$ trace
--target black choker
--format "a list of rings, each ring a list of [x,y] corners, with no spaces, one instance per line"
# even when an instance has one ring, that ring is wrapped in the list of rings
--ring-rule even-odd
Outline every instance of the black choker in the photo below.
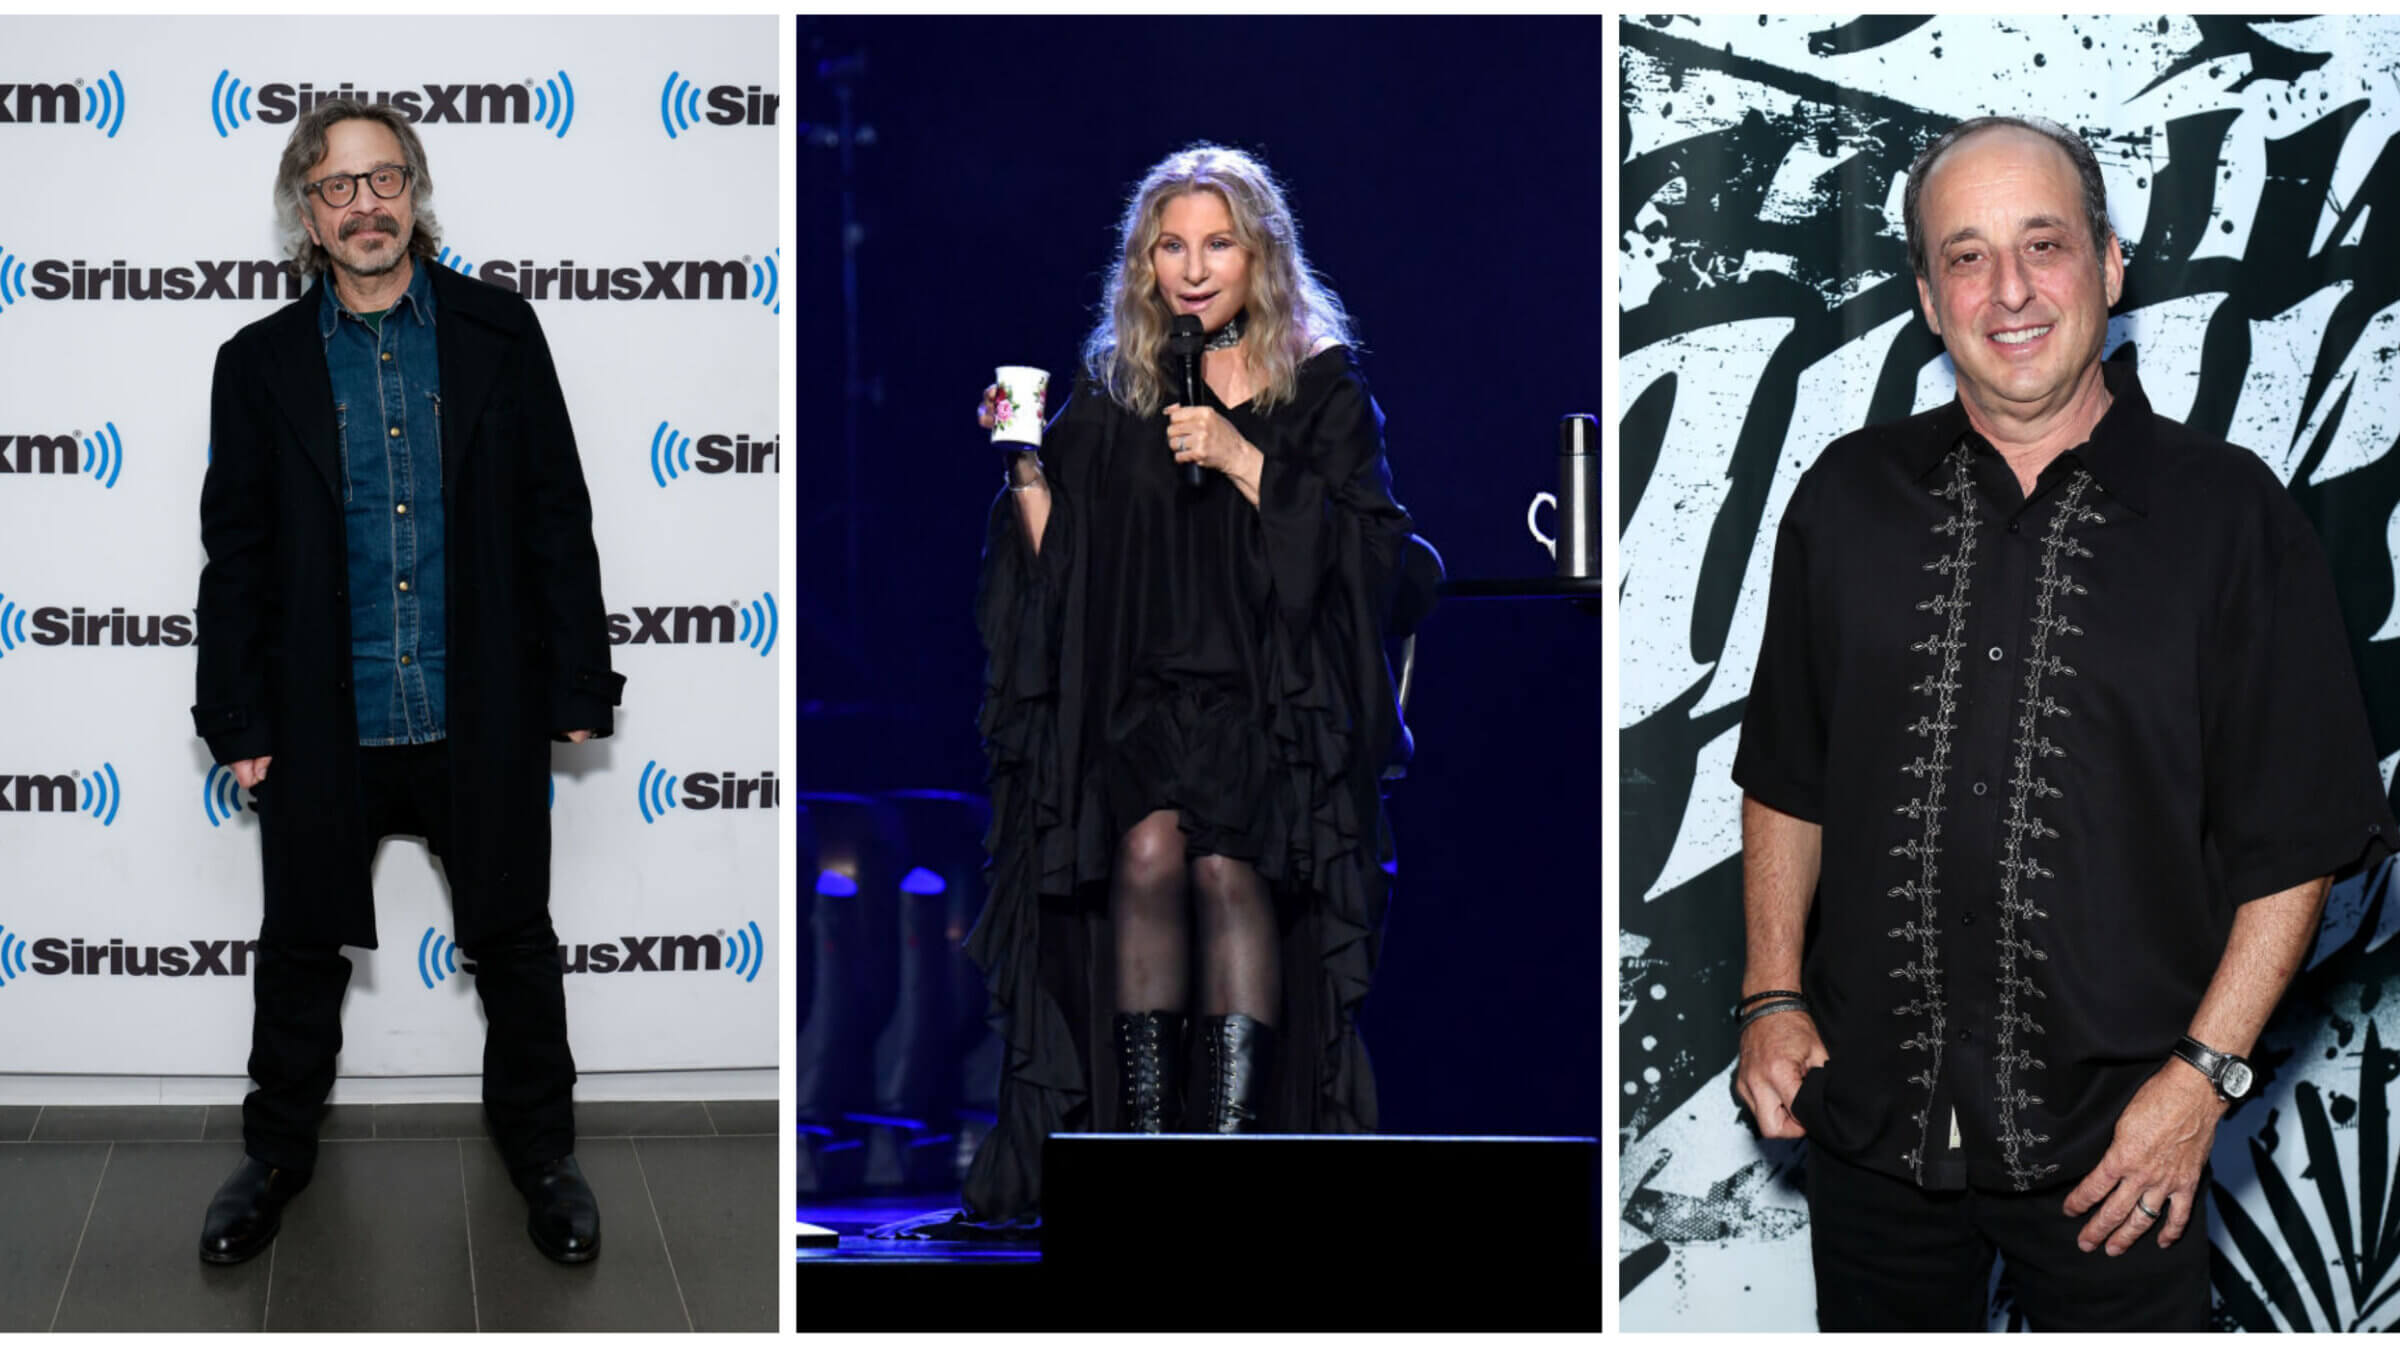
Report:
[[[1203,351],[1216,351],[1230,349],[1240,342],[1246,330],[1246,310],[1239,312],[1214,334],[1209,336],[1203,347]]]

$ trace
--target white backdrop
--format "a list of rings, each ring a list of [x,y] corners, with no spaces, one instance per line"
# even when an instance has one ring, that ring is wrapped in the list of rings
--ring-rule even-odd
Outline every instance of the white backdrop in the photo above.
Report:
[[[418,109],[449,265],[528,295],[549,336],[579,441],[626,693],[612,740],[555,749],[553,916],[570,964],[567,989],[575,1055],[585,1071],[773,1067],[778,1045],[777,512],[778,506],[776,20],[448,19],[0,20],[0,438],[0,684],[0,1040],[0,1072],[240,1076],[251,1011],[241,941],[256,937],[261,893],[255,821],[193,733],[190,617],[202,562],[196,503],[206,465],[209,376],[217,344],[283,303],[227,263],[277,261],[270,187],[297,102],[342,87]],[[392,840],[377,866],[380,951],[355,951],[343,1075],[474,1075],[483,1028],[434,865],[415,840]],[[616,272],[613,299],[542,296],[534,269]],[[55,441],[44,473],[42,437],[73,437],[75,473]],[[74,612],[127,619],[89,636]]]

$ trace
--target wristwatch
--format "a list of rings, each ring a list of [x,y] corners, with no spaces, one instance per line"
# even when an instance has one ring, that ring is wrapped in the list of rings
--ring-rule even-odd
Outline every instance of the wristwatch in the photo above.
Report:
[[[2237,1104],[2248,1097],[2255,1085],[2255,1076],[2248,1062],[2239,1056],[2216,1051],[2187,1035],[2180,1038],[2174,1053],[2209,1079],[2222,1100]]]

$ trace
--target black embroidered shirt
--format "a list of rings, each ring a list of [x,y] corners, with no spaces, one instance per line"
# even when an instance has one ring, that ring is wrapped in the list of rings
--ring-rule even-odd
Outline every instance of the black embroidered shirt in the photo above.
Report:
[[[1779,528],[1766,629],[1734,769],[1736,782],[1765,805],[1823,826],[1823,854],[1802,976],[1830,1061],[1807,1076],[1792,1107],[1815,1147],[1930,1189],[2030,1190],[2075,1184],[2103,1156],[2120,1111],[2185,1032],[2221,957],[2238,906],[2399,847],[2327,567],[2312,527],[2258,456],[2153,414],[2129,366],[2103,367],[2114,402],[2086,443],[2048,464],[2029,496],[1957,403],[1835,441],[1797,485]]]

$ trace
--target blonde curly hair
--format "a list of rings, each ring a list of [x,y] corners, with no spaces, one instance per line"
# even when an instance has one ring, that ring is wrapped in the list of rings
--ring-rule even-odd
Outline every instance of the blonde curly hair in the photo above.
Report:
[[[1284,191],[1264,163],[1243,151],[1203,142],[1181,149],[1152,167],[1135,187],[1120,223],[1120,250],[1104,281],[1101,320],[1082,346],[1085,368],[1118,404],[1146,418],[1169,400],[1162,364],[1173,316],[1159,290],[1152,255],[1167,202],[1192,192],[1212,192],[1226,204],[1236,241],[1247,255],[1250,282],[1244,348],[1260,385],[1254,403],[1262,411],[1295,397],[1297,368],[1315,348],[1336,343],[1354,345],[1349,315],[1329,285],[1308,266]]]

